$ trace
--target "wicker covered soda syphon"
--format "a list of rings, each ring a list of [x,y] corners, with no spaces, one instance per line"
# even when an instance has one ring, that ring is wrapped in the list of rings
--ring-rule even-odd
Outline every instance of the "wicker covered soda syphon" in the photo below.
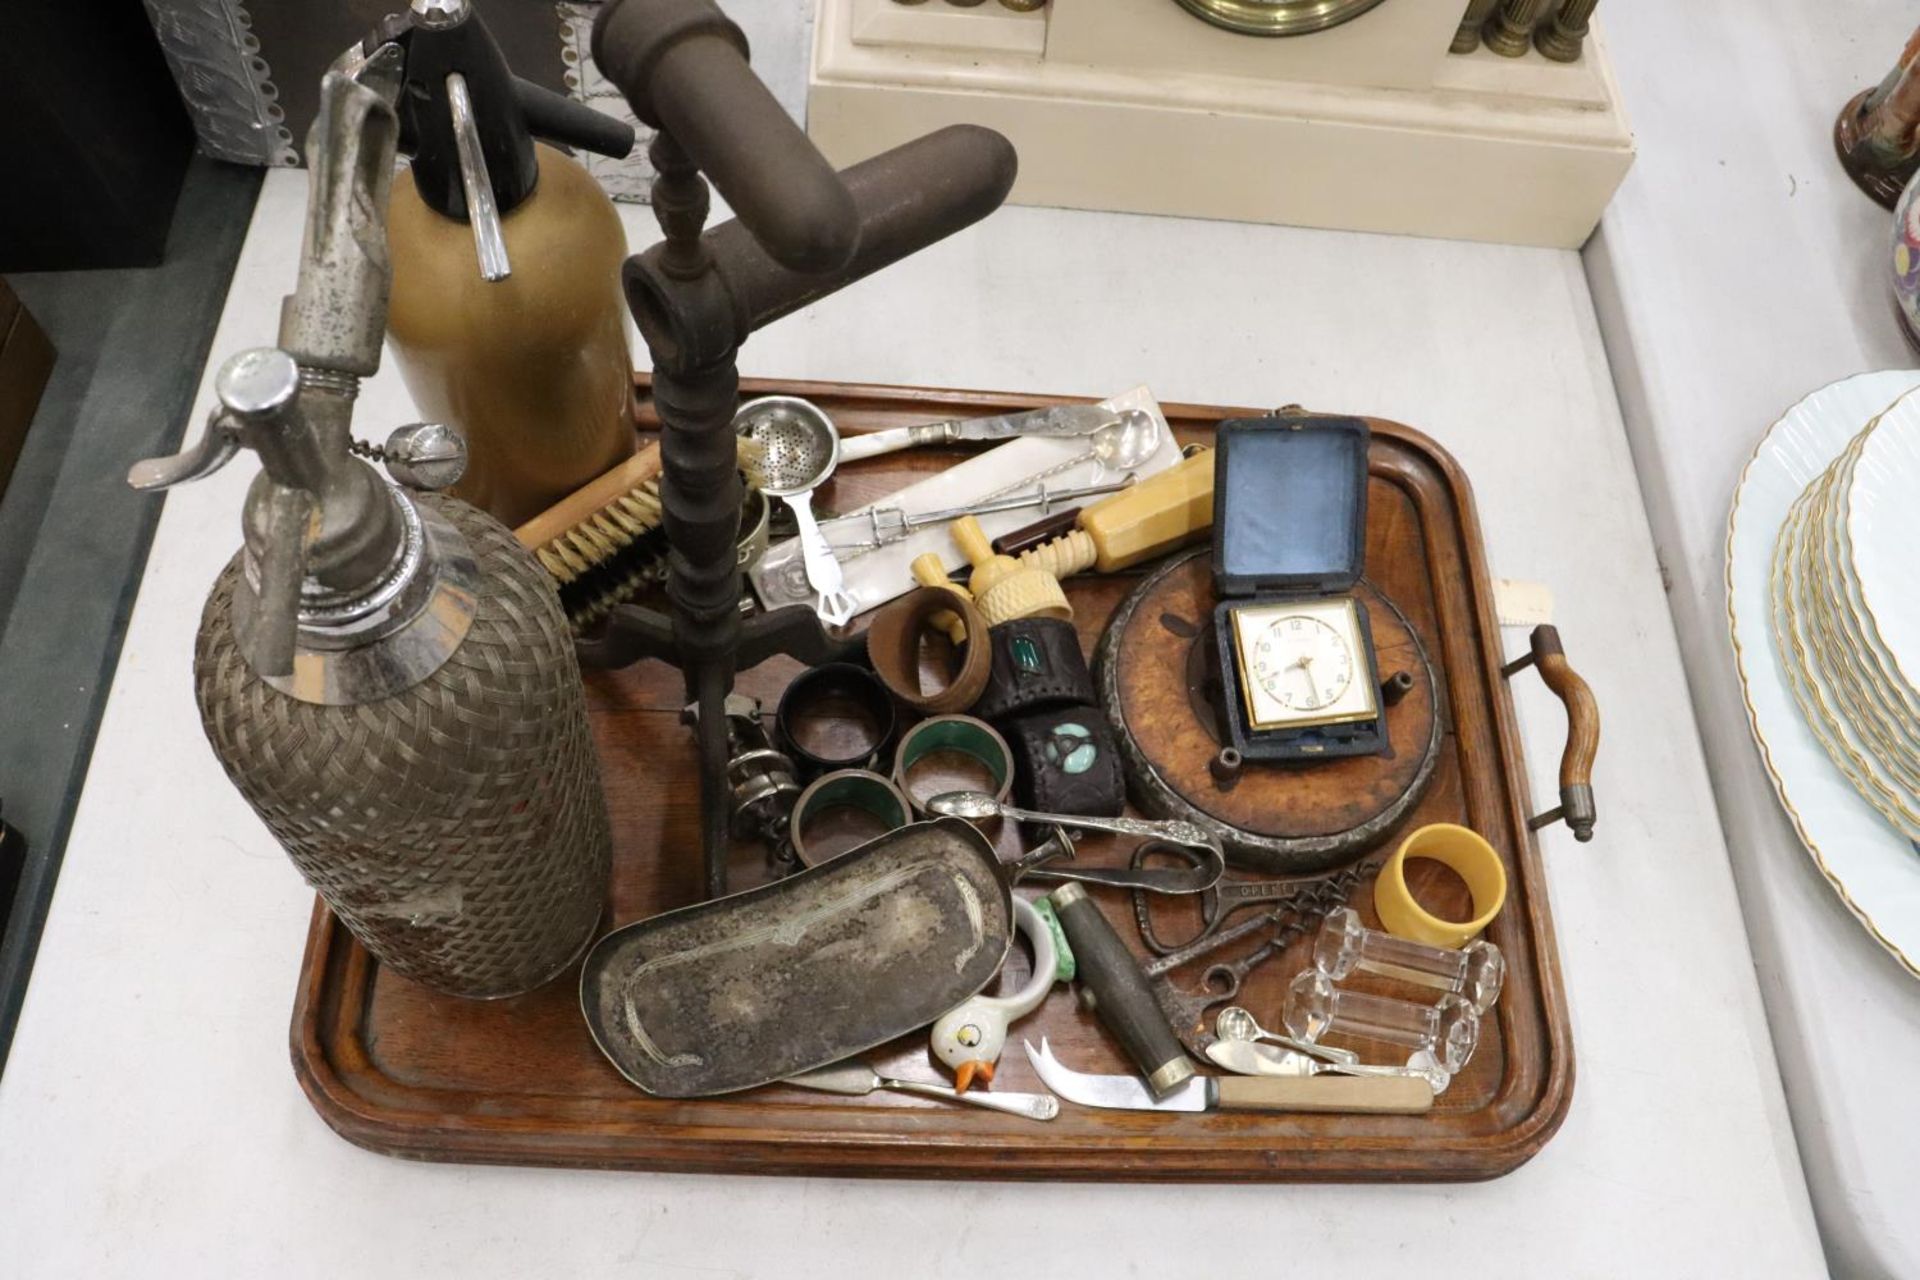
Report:
[[[216,581],[205,608],[195,650],[196,697],[208,737],[226,772],[334,913],[385,967],[448,994],[488,999],[528,991],[565,972],[595,935],[605,905],[610,859],[608,820],[569,631],[551,581],[503,525],[468,504],[428,492],[458,480],[465,454],[458,434],[433,424],[401,428],[378,450],[400,488],[351,455],[350,418],[359,380],[378,369],[390,278],[384,222],[395,151],[399,50],[387,47],[348,74],[328,73],[308,148],[310,195],[297,291],[284,301],[278,347],[243,351],[222,366],[205,438],[186,454],[136,464],[128,479],[136,489],[159,489],[209,475],[246,447],[263,463],[244,504],[244,547]]]

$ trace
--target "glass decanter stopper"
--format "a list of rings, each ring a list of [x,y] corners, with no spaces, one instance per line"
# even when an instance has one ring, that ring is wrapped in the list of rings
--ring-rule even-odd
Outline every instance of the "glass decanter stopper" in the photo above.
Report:
[[[1458,994],[1449,994],[1433,1006],[1336,988],[1326,974],[1312,968],[1297,976],[1289,990],[1282,1017],[1287,1030],[1295,1038],[1316,1042],[1328,1035],[1383,1041],[1415,1051],[1426,1050],[1449,1076],[1461,1071],[1477,1045],[1479,1018],[1469,1003]]]
[[[1496,1001],[1504,980],[1504,960],[1498,948],[1482,938],[1461,949],[1444,948],[1402,938],[1365,926],[1356,911],[1344,907],[1327,916],[1314,945],[1313,965],[1331,980],[1342,980],[1356,969],[1457,994],[1468,1002],[1476,1014],[1484,1014]]]

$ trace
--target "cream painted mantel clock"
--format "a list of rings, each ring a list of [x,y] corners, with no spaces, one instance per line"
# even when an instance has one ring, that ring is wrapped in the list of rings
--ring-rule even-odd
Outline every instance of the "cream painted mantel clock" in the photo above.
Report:
[[[820,0],[809,83],[808,130],[836,164],[852,163],[941,125],[972,121],[1006,133],[1021,152],[1017,203],[1199,216],[1563,247],[1584,242],[1633,159],[1633,141],[1589,0],[1056,0],[1020,12],[990,0],[964,7],[944,0]]]

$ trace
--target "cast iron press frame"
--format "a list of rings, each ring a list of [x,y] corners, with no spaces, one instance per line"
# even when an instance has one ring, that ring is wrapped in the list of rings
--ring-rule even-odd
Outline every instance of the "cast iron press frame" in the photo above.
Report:
[[[739,401],[738,348],[752,331],[978,221],[1000,205],[1012,185],[1017,160],[1009,142],[989,129],[953,125],[837,173],[748,68],[746,39],[711,0],[612,0],[596,19],[593,40],[595,63],[622,90],[639,119],[654,127],[652,203],[665,239],[627,262],[623,275],[627,301],[652,358],[652,392],[661,424],[663,522],[669,544],[669,615],[631,605],[614,610],[604,631],[578,645],[583,664],[616,668],[647,657],[669,662],[683,671],[700,758],[702,838],[707,895],[725,894],[731,834],[726,699],[738,671],[784,652],[812,665],[845,656],[857,642],[830,637],[810,607],[790,606],[742,619],[736,545],[742,497],[732,422]],[[738,216],[708,231],[710,178]]]

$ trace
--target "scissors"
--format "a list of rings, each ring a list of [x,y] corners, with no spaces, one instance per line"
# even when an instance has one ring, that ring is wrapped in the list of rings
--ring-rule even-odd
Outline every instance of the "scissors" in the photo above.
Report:
[[[1221,935],[1231,917],[1243,909],[1299,899],[1303,893],[1327,884],[1327,876],[1319,875],[1264,881],[1235,880],[1222,877],[1201,892],[1187,896],[1199,904],[1200,927],[1186,938],[1171,942],[1158,933],[1152,921],[1152,903],[1144,893],[1134,892],[1134,909],[1139,930],[1147,948],[1157,956],[1166,957],[1178,954],[1190,959],[1245,935],[1252,930],[1235,929],[1230,937]],[[1156,855],[1179,859],[1197,870],[1207,857],[1202,851],[1155,839],[1136,848],[1131,863],[1136,872],[1145,870]]]

